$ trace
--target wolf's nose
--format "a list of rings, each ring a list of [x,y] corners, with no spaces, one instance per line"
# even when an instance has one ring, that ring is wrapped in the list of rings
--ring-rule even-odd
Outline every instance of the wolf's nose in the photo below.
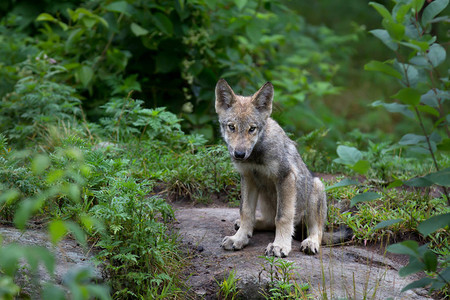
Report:
[[[245,152],[237,151],[234,152],[234,157],[237,159],[244,159],[245,157]]]

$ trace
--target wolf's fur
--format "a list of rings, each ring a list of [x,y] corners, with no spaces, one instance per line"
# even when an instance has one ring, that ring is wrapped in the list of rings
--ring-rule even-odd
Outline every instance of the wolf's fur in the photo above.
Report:
[[[235,235],[225,237],[222,242],[222,247],[228,250],[239,250],[246,246],[254,230],[275,230],[275,240],[266,247],[266,255],[284,257],[290,253],[294,229],[301,224],[305,224],[309,235],[301,244],[301,249],[306,252],[317,253],[321,244],[327,212],[326,196],[323,184],[320,179],[313,176],[307,168],[300,156],[293,141],[289,139],[281,127],[270,117],[274,92],[272,84],[269,82],[262,86],[254,95],[247,97],[236,95],[226,81],[222,79],[217,82],[215,91],[216,97],[215,108],[219,118],[221,132],[226,143],[233,163],[241,176],[241,193],[240,220],[235,221],[238,229]],[[256,218],[255,213],[258,201],[262,217]]]

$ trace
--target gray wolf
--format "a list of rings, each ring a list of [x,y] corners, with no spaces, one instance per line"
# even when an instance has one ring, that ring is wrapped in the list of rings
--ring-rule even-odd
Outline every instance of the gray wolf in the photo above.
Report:
[[[274,91],[272,84],[267,81],[253,96],[244,96],[236,95],[232,89],[224,79],[219,79],[215,89],[215,109],[219,119],[221,133],[227,145],[232,162],[241,176],[241,192],[240,219],[236,221],[237,232],[232,236],[226,236],[221,243],[222,247],[227,250],[240,250],[248,244],[254,230],[275,230],[275,240],[266,247],[265,254],[269,256],[286,257],[291,251],[292,239],[296,227],[306,224],[307,238],[301,242],[301,250],[314,254],[318,252],[321,244],[327,215],[327,204],[324,186],[320,179],[313,176],[306,166],[299,154],[295,144],[286,134],[279,124],[271,118],[272,106]],[[256,217],[256,211],[258,202],[262,217]]]

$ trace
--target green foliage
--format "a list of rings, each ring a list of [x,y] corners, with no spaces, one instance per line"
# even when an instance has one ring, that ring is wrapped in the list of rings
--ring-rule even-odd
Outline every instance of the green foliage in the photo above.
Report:
[[[146,295],[150,297],[149,293],[152,287],[162,287],[174,279],[167,272],[172,267],[167,263],[178,256],[174,250],[175,244],[174,238],[166,235],[168,229],[159,219],[166,221],[173,217],[172,209],[163,199],[156,197],[148,197],[151,187],[148,182],[137,182],[130,178],[124,177],[115,179],[110,185],[94,193],[99,203],[91,210],[94,216],[104,221],[106,229],[102,235],[102,239],[97,245],[104,249],[98,255],[99,261],[109,261],[105,266],[111,276],[111,283],[116,289],[115,296],[120,297]]]
[[[310,287],[309,284],[299,284],[295,278],[295,269],[294,262],[290,262],[286,260],[273,257],[259,256],[265,260],[265,264],[262,265],[263,269],[260,273],[266,272],[269,277],[269,285],[266,290],[261,291],[261,295],[266,299],[309,299],[307,292]]]
[[[233,269],[228,275],[228,277],[226,278],[221,282],[216,281],[219,287],[219,290],[217,294],[217,298],[223,300],[231,300],[238,299],[239,291],[237,284],[240,278],[236,278],[236,273]]]
[[[15,145],[19,146],[23,146],[26,140],[31,139],[42,138],[42,133],[46,127],[56,124],[59,121],[72,121],[76,116],[80,116],[80,100],[74,96],[75,91],[71,86],[56,82],[52,79],[55,75],[67,71],[52,61],[44,54],[40,54],[34,58],[35,61],[28,60],[22,64],[18,75],[22,78],[16,82],[14,91],[4,96],[0,104],[0,130],[8,135],[8,138],[14,141]]]
[[[265,1],[229,1],[214,2],[201,0],[181,1],[162,0],[155,3],[114,1],[101,0],[94,3],[86,1],[65,2],[52,6],[42,6],[40,13],[38,8],[33,7],[33,13],[27,13],[26,20],[17,16],[23,8],[12,10],[4,20],[11,27],[19,31],[31,26],[29,16],[36,15],[33,25],[40,29],[31,35],[37,39],[33,46],[70,71],[61,75],[63,81],[76,88],[77,93],[84,97],[83,107],[87,109],[88,117],[95,119],[100,117],[98,108],[113,97],[124,97],[131,91],[138,93],[138,98],[143,99],[146,107],[166,106],[171,111],[182,112],[186,121],[183,125],[192,132],[201,133],[208,139],[214,137],[213,122],[215,118],[212,102],[213,96],[212,88],[219,77],[225,77],[244,94],[252,92],[264,81],[271,80],[277,90],[277,102],[284,107],[295,110],[292,115],[282,119],[299,132],[300,126],[309,124],[308,120],[321,123],[307,104],[310,100],[330,94],[336,94],[339,90],[332,82],[339,68],[339,62],[351,51],[347,45],[357,39],[355,34],[339,35],[325,26],[312,26],[281,2]],[[291,118],[300,114],[303,118]],[[304,121],[294,124],[295,119]],[[15,77],[10,74],[13,82]]]
[[[21,180],[13,182],[2,180],[2,191],[0,198],[2,216],[13,217],[14,223],[17,228],[24,229],[34,216],[48,209],[47,206],[54,202],[67,201],[76,203],[80,201],[80,191],[86,184],[85,176],[89,173],[89,169],[84,163],[81,153],[75,149],[66,149],[54,154],[55,160],[65,160],[65,167],[60,170],[48,155],[38,154],[31,159],[23,154],[19,156],[12,151],[4,151],[1,157],[5,163],[1,168],[1,175],[14,173],[20,169]],[[2,274],[2,293],[5,298],[10,298],[17,294],[20,289],[14,282],[15,276],[19,273],[20,265],[20,260],[25,259],[32,273],[36,276],[39,264],[42,263],[50,275],[54,274],[55,264],[55,257],[51,251],[41,246],[24,246],[16,244],[9,244],[0,246],[0,270]],[[42,295],[52,295],[59,299],[64,299],[69,291],[76,299],[88,299],[84,290],[88,291],[88,295],[94,295],[102,299],[110,299],[107,287],[89,283],[93,275],[88,271],[79,271],[76,276],[68,276],[62,285],[68,290],[64,290],[57,286],[55,282],[49,282],[44,285],[38,284],[36,292]],[[86,236],[81,226],[75,222],[53,219],[49,227],[49,238],[55,245],[68,233],[72,234],[80,244],[86,245]],[[84,225],[96,222],[89,217],[80,214],[79,218],[84,221]],[[33,189],[21,188],[32,184],[36,182],[36,187]]]
[[[428,244],[420,246],[414,241],[405,241],[400,243],[395,244],[388,246],[388,251],[399,254],[405,254],[409,256],[409,264],[399,270],[399,276],[405,276],[421,272],[425,272],[425,276],[409,284],[402,289],[402,291],[429,286],[431,291],[450,289],[450,280],[449,255],[447,255],[438,260],[438,256],[430,249]],[[419,231],[425,236],[437,230],[444,230],[450,226],[450,213],[435,216],[419,224]]]

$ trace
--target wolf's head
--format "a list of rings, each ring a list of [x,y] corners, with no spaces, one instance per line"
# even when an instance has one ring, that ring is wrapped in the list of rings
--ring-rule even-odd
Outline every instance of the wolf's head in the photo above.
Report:
[[[269,81],[261,87],[255,94],[247,97],[236,95],[228,84],[224,79],[220,79],[216,86],[215,93],[216,97],[215,106],[216,111],[219,117],[221,132],[230,152],[231,157],[237,160],[246,160],[251,154],[258,140],[264,133],[264,128],[272,110],[272,103],[274,91],[272,85]]]

